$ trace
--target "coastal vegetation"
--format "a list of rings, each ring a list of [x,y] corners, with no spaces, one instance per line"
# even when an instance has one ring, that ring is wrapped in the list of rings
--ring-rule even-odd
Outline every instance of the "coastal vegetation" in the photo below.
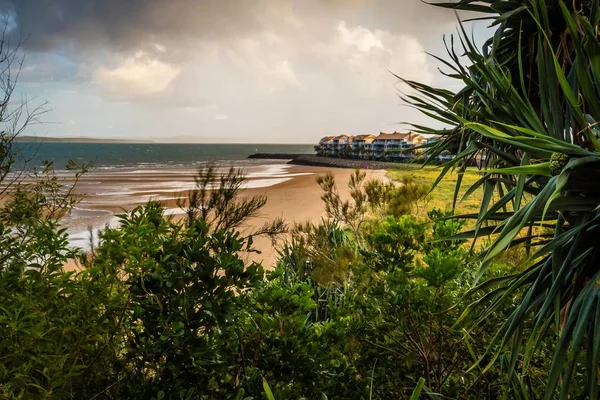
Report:
[[[596,182],[600,172],[599,40],[600,8],[597,1],[461,0],[440,6],[490,14],[497,33],[479,49],[460,24],[458,51],[451,40],[444,64],[465,87],[457,93],[404,80],[413,91],[404,100],[445,125],[444,129],[414,126],[417,131],[442,137],[428,148],[432,158],[449,151],[457,156],[442,167],[404,168],[388,172],[397,184],[369,179],[357,169],[348,183],[350,198],[339,195],[339,184],[330,174],[318,177],[325,214],[323,221],[288,226],[279,220],[244,235],[239,229],[266,204],[264,197],[242,197],[243,172],[233,169],[223,175],[211,168],[199,170],[195,188],[181,203],[187,213],[181,222],[165,215],[162,204],[153,201],[120,215],[120,226],[102,231],[99,244],[86,254],[69,248],[67,234],[59,221],[78,201],[48,164],[26,181],[15,171],[12,144],[22,128],[1,133],[0,173],[3,197],[0,208],[0,398],[36,399],[223,399],[385,399],[389,398],[528,399],[598,398],[600,354],[600,294],[597,244],[600,199]],[[258,235],[279,238],[279,260],[272,270],[244,259]],[[80,260],[82,269],[67,272],[62,267],[71,257]],[[76,180],[88,167],[72,164],[68,165]],[[479,159],[480,169],[469,167]]]
[[[202,213],[189,212],[184,223],[177,223],[164,216],[161,205],[153,202],[122,215],[120,228],[103,231],[100,246],[85,257],[68,249],[65,232],[58,229],[56,218],[42,218],[40,213],[2,222],[17,229],[3,232],[2,308],[2,397],[153,398],[172,397],[195,398],[260,398],[264,391],[263,378],[277,398],[362,397],[409,397],[422,378],[429,390],[453,396],[499,393],[501,386],[500,370],[480,381],[479,372],[465,373],[483,342],[465,337],[464,326],[453,326],[462,309],[452,306],[469,288],[468,253],[459,242],[441,242],[437,240],[459,231],[463,223],[444,219],[440,210],[429,213],[435,224],[408,215],[428,191],[419,182],[404,182],[411,190],[398,192],[396,187],[380,181],[367,181],[358,170],[351,179],[352,197],[346,201],[338,200],[336,182],[325,175],[321,180],[328,219],[320,223],[293,227],[275,270],[265,274],[261,265],[243,263],[242,252],[252,251],[252,236],[242,237],[234,228],[239,219],[223,221],[215,212],[223,206],[238,210],[253,210],[260,206],[262,198],[240,199],[236,190],[242,178],[236,170],[222,177],[210,169],[199,172],[198,187],[187,200],[194,205],[204,198]],[[61,268],[68,257],[81,256],[85,269],[66,273]],[[491,319],[469,335],[489,336],[498,320]],[[14,198],[14,210],[32,207],[30,197]],[[202,196],[203,183],[218,183],[207,197]],[[401,197],[407,208],[399,209],[393,205]],[[509,267],[498,266],[498,271],[508,272]],[[41,197],[41,207],[51,201]]]

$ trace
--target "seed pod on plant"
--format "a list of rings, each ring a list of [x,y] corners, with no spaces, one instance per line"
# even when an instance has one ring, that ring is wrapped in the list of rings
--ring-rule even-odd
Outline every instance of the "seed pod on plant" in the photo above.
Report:
[[[559,175],[570,159],[568,155],[561,153],[554,153],[551,155],[549,168],[552,175],[554,176]]]

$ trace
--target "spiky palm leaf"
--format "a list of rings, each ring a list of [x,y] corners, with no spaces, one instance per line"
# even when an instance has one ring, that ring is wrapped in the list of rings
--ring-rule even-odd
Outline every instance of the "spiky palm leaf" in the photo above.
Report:
[[[481,50],[476,47],[461,25],[458,37],[461,50],[468,62],[463,62],[451,42],[448,48],[449,60],[441,59],[450,70],[447,76],[464,82],[464,88],[457,93],[405,80],[414,92],[402,97],[425,114],[445,124],[449,128],[439,129],[412,125],[421,132],[444,135],[444,139],[428,150],[433,157],[450,148],[459,155],[442,170],[440,181],[451,168],[463,169],[475,162],[481,165],[482,178],[466,191],[466,197],[482,186],[483,198],[479,214],[460,217],[472,218],[476,221],[474,230],[461,236],[481,237],[494,233],[494,239],[481,258],[480,277],[494,258],[510,246],[524,245],[533,251],[528,267],[522,273],[482,284],[475,290],[488,290],[478,304],[486,304],[486,313],[492,313],[514,294],[522,293],[521,303],[497,334],[494,345],[511,343],[511,370],[515,369],[518,358],[524,371],[543,338],[555,334],[556,348],[548,378],[546,398],[566,398],[570,394],[572,377],[582,363],[581,353],[585,352],[586,388],[589,398],[598,399],[598,368],[600,364],[600,128],[600,12],[597,0],[574,0],[568,4],[555,0],[462,0],[451,5],[458,9],[491,13],[498,28],[495,35]],[[457,195],[462,184],[459,178],[456,190]],[[553,226],[551,233],[544,227]]]

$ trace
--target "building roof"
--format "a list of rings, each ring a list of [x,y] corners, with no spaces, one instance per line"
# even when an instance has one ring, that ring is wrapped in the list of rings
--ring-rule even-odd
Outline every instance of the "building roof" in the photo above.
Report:
[[[404,140],[408,138],[412,134],[410,133],[400,133],[396,132],[392,133],[386,133],[380,132],[380,134],[375,138],[378,140]]]
[[[326,136],[322,138],[321,138],[319,142],[321,144],[329,142],[333,139],[333,136]]]
[[[344,138],[348,139],[352,138],[350,136],[343,134],[341,135],[339,135],[335,137],[332,138],[335,140],[344,139]]]
[[[361,140],[369,138],[375,138],[375,136],[371,134],[362,134],[360,135],[355,135],[353,138],[353,140]]]
[[[412,141],[416,139],[419,139],[424,140],[424,138],[420,135],[414,132],[400,133],[399,132],[389,133],[380,132],[380,133],[376,138],[376,140],[399,140]]]

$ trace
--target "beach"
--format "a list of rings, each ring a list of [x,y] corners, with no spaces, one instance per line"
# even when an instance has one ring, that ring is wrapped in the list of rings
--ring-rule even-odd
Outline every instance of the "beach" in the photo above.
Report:
[[[189,190],[194,189],[196,169],[191,168],[130,168],[126,169],[96,169],[83,176],[76,186],[75,192],[83,198],[69,217],[65,217],[64,224],[69,232],[71,245],[87,250],[90,246],[90,228],[95,232],[107,225],[118,226],[118,220],[114,215],[130,210],[151,200],[161,201],[165,208],[165,213],[176,219],[182,217],[183,210],[178,206],[178,199],[185,198]],[[330,173],[335,176],[341,196],[348,198],[347,182],[354,170],[348,169],[295,165],[289,165],[282,161],[274,161],[256,165],[241,166],[248,178],[241,192],[241,196],[267,195],[267,202],[261,211],[261,215],[252,219],[242,230],[247,232],[275,218],[282,218],[289,224],[311,221],[316,222],[325,216],[324,205],[320,198],[321,190],[316,181],[317,176]],[[261,254],[246,254],[247,260],[261,262],[266,269],[273,268],[277,258],[277,247],[272,244],[270,238],[260,237],[254,239],[254,246]],[[366,170],[368,178],[385,179],[386,170]],[[225,171],[227,167],[222,164],[221,171]],[[280,241],[286,238],[281,236]]]

